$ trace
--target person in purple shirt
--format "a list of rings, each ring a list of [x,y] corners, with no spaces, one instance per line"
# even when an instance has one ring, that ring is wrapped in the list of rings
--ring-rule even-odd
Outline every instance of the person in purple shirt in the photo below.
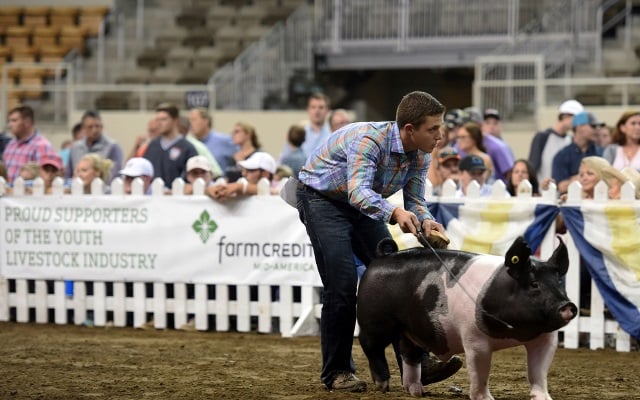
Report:
[[[494,136],[485,129],[482,130],[483,138],[483,144],[487,153],[493,162],[494,170],[493,176],[488,180],[492,182],[499,179],[506,183],[506,174],[513,167],[514,158],[511,150],[505,142]],[[479,123],[482,127],[483,117],[480,113],[475,119],[479,119]],[[466,156],[466,153],[460,150],[456,144],[455,148],[459,151],[461,157]]]
[[[356,320],[356,293],[358,280],[354,254],[367,266],[374,257],[377,245],[382,239],[391,237],[386,223],[398,224],[403,232],[417,234],[420,230],[428,234],[433,230],[444,233],[444,227],[434,220],[428,209],[424,195],[427,171],[430,163],[430,154],[439,140],[443,139],[441,128],[444,106],[430,94],[423,92],[413,92],[404,96],[397,108],[396,121],[382,122],[364,122],[347,125],[331,135],[327,141],[311,153],[299,174],[299,181],[296,192],[298,212],[311,240],[319,273],[323,284],[323,304],[321,320],[322,381],[329,390],[352,392],[366,391],[366,383],[355,377],[352,356],[353,333]],[[414,362],[422,362],[422,383],[426,384],[442,380],[455,373],[462,365],[461,359],[455,357],[446,362],[436,361],[422,353]],[[396,207],[386,199],[399,190],[403,191],[404,207]],[[394,348],[398,355],[399,341],[394,340]]]
[[[514,161],[511,150],[507,144],[503,141],[488,133],[483,132],[483,143],[487,153],[492,159],[494,166],[494,179],[506,182],[506,176],[508,172],[512,167]]]

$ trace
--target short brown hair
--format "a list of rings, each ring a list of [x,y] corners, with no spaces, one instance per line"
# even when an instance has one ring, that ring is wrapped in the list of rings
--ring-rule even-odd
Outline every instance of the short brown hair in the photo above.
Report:
[[[20,113],[22,119],[28,119],[33,123],[35,122],[33,109],[30,106],[26,105],[20,105],[11,109],[7,115],[10,115],[14,113]]]
[[[300,147],[304,143],[306,136],[306,131],[302,126],[298,125],[292,125],[289,129],[287,137],[289,143],[296,147]]]
[[[175,120],[179,117],[179,112],[178,108],[174,104],[168,103],[161,103],[156,107],[155,111],[158,112],[166,112],[171,118]]]
[[[400,129],[407,124],[411,124],[417,127],[424,123],[427,117],[441,115],[445,112],[445,107],[434,97],[426,92],[418,91],[414,91],[404,96],[398,106],[396,113],[396,121]]]
[[[329,107],[330,109],[330,100],[328,96],[321,92],[313,92],[309,97],[307,103],[312,99],[324,101],[328,109]]]

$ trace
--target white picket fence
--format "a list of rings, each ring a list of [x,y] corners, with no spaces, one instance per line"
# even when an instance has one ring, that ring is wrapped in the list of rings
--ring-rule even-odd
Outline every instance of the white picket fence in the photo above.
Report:
[[[96,327],[113,326],[152,327],[158,329],[185,329],[271,333],[278,332],[284,337],[319,334],[320,301],[318,287],[283,285],[277,286],[278,295],[274,296],[275,286],[261,285],[252,288],[248,285],[196,284],[153,282],[73,282],[73,296],[66,295],[65,281],[6,279],[0,276],[0,321],[14,320],[20,323],[84,324],[89,318]],[[629,351],[631,347],[630,335],[623,332],[616,321],[605,317],[604,303],[596,287],[592,283],[591,308],[590,316],[579,316],[562,329],[564,348],[577,348],[586,339],[591,349],[603,348],[613,340],[617,351]],[[570,267],[566,279],[568,296],[578,305],[580,301],[580,279],[579,254],[569,234],[565,234],[564,240],[569,249]],[[556,200],[555,186],[545,193],[542,198],[532,197],[529,183],[525,182],[519,189],[517,201]],[[431,187],[427,187],[427,197],[432,201],[452,201],[455,191],[454,182],[445,182],[441,198],[433,198]],[[546,258],[551,254],[555,245],[555,225],[549,229],[542,243],[541,257]],[[501,181],[493,185],[492,195],[485,200],[490,203],[493,199],[504,199],[505,188]],[[581,189],[577,182],[570,187],[567,202],[579,204]],[[633,184],[625,184],[622,190],[623,200],[635,201]],[[157,178],[152,184],[152,196],[164,196],[163,182]],[[19,179],[15,182],[11,196],[25,196],[24,183]],[[172,195],[183,196],[184,182],[178,178],[172,185]],[[596,201],[606,201],[606,184],[602,181],[596,189]],[[123,195],[122,182],[118,177],[111,185],[111,195]],[[69,196],[84,196],[81,181],[74,181]],[[43,184],[39,179],[32,184],[33,196],[43,196]],[[479,189],[473,182],[466,197],[478,201]],[[138,179],[133,182],[133,195],[143,195],[142,181]],[[198,180],[194,187],[194,196],[203,196],[204,183]],[[98,179],[92,184],[92,193],[103,193],[103,183]],[[62,180],[57,180],[54,184],[54,195],[63,195]],[[269,194],[268,182],[260,182],[260,195]],[[5,194],[5,185],[0,183],[0,195]]]

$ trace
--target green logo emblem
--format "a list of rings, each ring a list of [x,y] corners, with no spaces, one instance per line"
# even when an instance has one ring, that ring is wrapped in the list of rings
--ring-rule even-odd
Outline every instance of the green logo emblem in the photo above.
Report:
[[[209,213],[205,209],[200,215],[199,219],[194,222],[192,226],[193,230],[198,234],[203,243],[206,243],[210,236],[218,227],[216,223],[210,217]]]

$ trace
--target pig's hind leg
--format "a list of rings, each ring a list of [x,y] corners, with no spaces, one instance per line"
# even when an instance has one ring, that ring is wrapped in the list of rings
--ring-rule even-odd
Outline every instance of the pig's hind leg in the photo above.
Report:
[[[361,330],[359,337],[360,344],[369,362],[370,372],[377,389],[382,392],[388,392],[389,390],[390,373],[388,364],[385,355],[385,349],[391,342],[391,338],[387,338],[386,335],[374,335],[365,333]]]

